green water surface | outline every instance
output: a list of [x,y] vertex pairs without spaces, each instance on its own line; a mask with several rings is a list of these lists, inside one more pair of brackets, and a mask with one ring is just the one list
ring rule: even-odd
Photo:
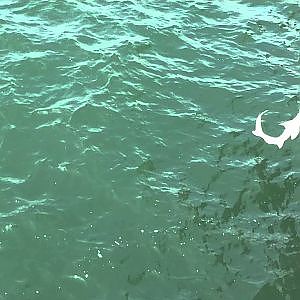
[[0,299],[91,300],[300,300],[300,165],[300,140],[288,141],[281,150],[252,135],[257,114],[269,108],[264,125],[265,131],[276,136],[283,129],[277,124],[297,115],[300,99],[300,1],[200,0],[130,0],[126,1],[114,0],[0,0]]

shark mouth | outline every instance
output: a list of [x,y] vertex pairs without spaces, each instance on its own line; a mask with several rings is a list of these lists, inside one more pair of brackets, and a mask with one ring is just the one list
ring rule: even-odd
[[283,132],[280,136],[275,137],[268,135],[267,134],[263,132],[261,122],[262,124],[262,116],[269,110],[265,110],[257,116],[255,130],[252,131],[253,134],[261,138],[268,144],[272,144],[277,145],[280,150],[283,146],[286,140],[290,138],[293,140],[299,135],[300,129],[300,110],[298,113],[296,117],[288,121],[279,124],[285,128]]

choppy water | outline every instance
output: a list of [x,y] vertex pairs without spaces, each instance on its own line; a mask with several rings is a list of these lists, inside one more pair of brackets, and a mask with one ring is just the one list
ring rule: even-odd
[[0,299],[61,299],[156,300],[171,299],[208,300],[212,299],[275,300],[300,300],[300,210],[299,139],[287,142],[282,150],[266,144],[251,134],[257,113],[269,108],[265,126],[270,135],[280,132],[279,121],[290,119],[298,112],[300,73],[300,9],[298,1],[235,1],[231,0],[193,1],[143,1],[91,0],[41,1],[1,0],[0,5],[0,197]]

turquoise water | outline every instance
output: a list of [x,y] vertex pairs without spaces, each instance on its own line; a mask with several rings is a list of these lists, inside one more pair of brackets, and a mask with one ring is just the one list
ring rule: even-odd
[[265,117],[265,131],[276,136],[282,130],[278,123],[293,118],[298,111],[300,98],[300,9],[298,1],[235,1],[231,0],[193,1],[144,1],[90,0],[42,1],[0,0],[0,7],[0,197],[0,299],[25,299],[192,300],[238,299],[249,300],[300,300],[300,213],[299,139],[287,142],[281,150],[252,135],[257,114],[266,109],[270,111]]

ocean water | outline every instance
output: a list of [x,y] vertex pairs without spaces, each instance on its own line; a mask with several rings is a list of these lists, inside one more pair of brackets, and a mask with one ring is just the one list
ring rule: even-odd
[[287,141],[281,150],[252,135],[257,114],[268,108],[263,127],[269,134],[278,135],[282,129],[278,124],[295,116],[300,108],[300,1],[281,1],[217,0],[206,1],[150,0],[82,0],[48,1],[0,0],[0,299],[18,299],[161,300],[300,300],[300,174],[299,139]]

